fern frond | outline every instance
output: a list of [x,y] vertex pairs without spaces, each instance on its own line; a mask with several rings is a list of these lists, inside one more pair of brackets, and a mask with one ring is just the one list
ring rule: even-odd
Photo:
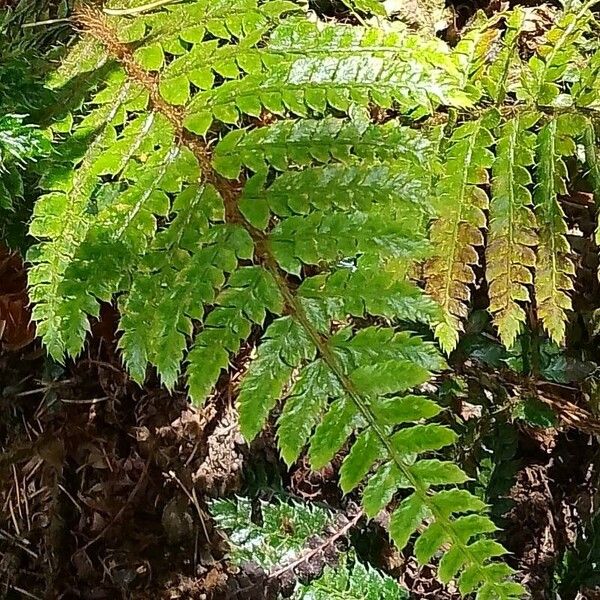
[[568,229],[563,211],[558,200],[559,195],[566,193],[567,168],[563,157],[575,155],[576,145],[572,136],[582,131],[584,123],[579,118],[563,115],[552,119],[542,127],[538,135],[537,152],[537,184],[534,194],[535,211],[539,229],[538,233],[539,237],[535,281],[535,290],[538,314],[543,326],[553,341],[559,344],[564,341],[567,317],[567,311],[571,309],[571,301],[569,293],[573,288],[574,265],[570,257],[571,251],[566,235]]
[[204,318],[204,329],[196,336],[194,345],[188,357],[188,367],[187,371],[191,397],[201,402],[216,383],[220,371],[227,367],[229,354],[237,352],[241,343],[249,337],[252,324],[263,325],[267,311],[276,315],[282,312],[282,299],[270,273],[259,267],[246,267],[233,272],[228,281],[227,285],[216,299],[217,307]]
[[[333,209],[347,211],[354,210],[364,212],[369,211],[377,205],[391,211],[398,200],[409,203],[408,210],[412,211],[412,217],[403,212],[405,220],[422,215],[431,209],[431,172],[418,163],[397,159],[388,164],[373,162],[368,169],[364,168],[365,162],[344,165],[336,164],[310,168],[299,171],[286,171],[268,186],[265,172],[259,173],[249,180],[242,193],[240,208],[245,217],[257,228],[263,229],[268,225],[270,212],[280,217],[305,216],[315,219],[319,211],[329,212]],[[298,218],[293,222],[300,223]]]
[[572,87],[571,92],[576,106],[594,110],[600,109],[599,99],[600,95],[598,85],[600,74],[600,51],[596,51],[582,69],[579,77]]
[[310,303],[317,304],[320,310],[331,319],[340,320],[349,315],[360,317],[370,315],[412,322],[422,322],[434,326],[445,319],[439,306],[433,299],[427,296],[414,284],[387,271],[380,265],[367,265],[355,271],[350,267],[342,267],[328,275],[320,275],[304,279],[298,290],[299,296],[306,300],[305,307]]
[[293,600],[328,600],[332,598],[344,598],[344,600],[362,600],[371,598],[381,600],[405,600],[409,598],[407,591],[400,587],[398,583],[390,577],[364,565],[355,558],[353,562],[344,556],[335,567],[326,567],[320,578],[308,584],[300,585],[292,597]]
[[[302,504],[297,502],[276,500],[269,502],[259,501],[261,525],[253,523],[253,509],[251,501],[245,497],[229,500],[215,500],[210,505],[210,512],[218,527],[227,534],[229,546],[228,559],[232,564],[239,567],[251,561],[268,573],[277,572],[277,568],[298,560],[309,547],[309,541],[323,535],[335,525],[335,516],[326,510],[315,505]],[[297,600],[328,600],[333,597],[348,599],[371,597],[380,600],[405,600],[409,593],[390,577],[360,563],[352,552],[340,555],[336,566],[325,566],[322,575],[313,581],[297,585],[291,597]]]
[[33,265],[29,272],[30,298],[36,304],[31,315],[37,322],[37,330],[52,356],[60,360],[66,351],[77,354],[81,347],[88,328],[86,312],[97,314],[97,308],[94,301],[90,302],[87,296],[76,300],[75,307],[61,292],[60,286],[68,267],[85,236],[90,223],[88,209],[90,196],[95,189],[102,167],[100,161],[104,154],[110,150],[117,137],[115,127],[123,123],[125,105],[136,93],[131,83],[120,78],[111,88],[112,102],[107,99],[88,115],[82,122],[72,140],[75,151],[84,143],[86,148],[83,154],[72,156],[67,154],[72,149],[67,149],[65,158],[74,161],[78,166],[76,172],[70,172],[59,165],[47,174],[42,184],[50,191],[36,202],[30,234],[46,241],[42,244],[32,248],[27,257]]
[[[490,22],[484,19],[483,23],[476,22],[471,30],[466,32],[459,41],[453,53],[453,57],[461,74],[463,89],[468,89],[472,97],[478,99],[481,94],[489,56],[498,42],[499,35]],[[497,59],[491,64],[497,64]]]
[[227,533],[229,540],[228,558],[234,565],[239,566],[246,562],[252,562],[268,572],[273,568],[300,554],[308,544],[310,538],[323,532],[327,526],[332,524],[334,516],[328,511],[315,505],[307,505],[297,502],[276,500],[272,502],[259,501],[262,525],[254,524],[252,503],[250,499],[238,497],[234,499],[219,499],[210,503],[210,512],[218,527]]
[[21,175],[21,170],[27,163],[31,163],[43,158],[49,154],[52,148],[49,140],[34,126],[24,123],[24,115],[7,114],[0,116],[0,210],[10,210],[14,208],[13,200],[23,196],[23,183]]
[[[269,414],[280,398],[291,379],[293,373],[304,361],[314,359],[316,350],[305,329],[295,320],[290,317],[282,317],[271,324],[266,330],[263,341],[258,350],[258,355],[253,362],[253,367],[246,376],[238,398],[238,406],[240,425],[249,439],[254,438],[261,430]],[[312,394],[322,392],[315,387],[324,382],[310,381],[313,389]],[[306,413],[302,416],[310,421],[311,415]],[[328,372],[327,377],[332,378]]]
[[470,288],[475,279],[473,268],[479,261],[476,248],[484,243],[481,229],[487,224],[484,212],[488,207],[488,197],[482,186],[488,183],[488,169],[493,165],[493,155],[490,148],[494,142],[491,130],[497,123],[497,115],[494,111],[475,121],[462,124],[453,133],[445,159],[445,172],[437,188],[436,207],[436,219],[431,226],[430,236],[435,249],[435,255],[426,266],[427,292],[438,301],[451,322],[440,324],[436,329],[436,336],[445,350],[450,351],[455,347],[462,320],[467,317]]
[[[439,369],[444,363],[417,338],[385,329],[367,328],[354,335],[347,329],[333,335],[328,342],[323,342],[308,322],[306,327],[320,356],[316,361],[302,361],[300,375],[286,398],[282,385],[278,393],[285,396],[284,410],[280,419],[280,442],[285,459],[292,462],[308,441],[311,464],[316,468],[323,467],[355,432],[357,449],[351,448],[340,475],[346,492],[357,486],[364,477],[368,482],[364,490],[363,505],[368,515],[373,516],[385,507],[399,488],[414,490],[392,516],[389,533],[401,549],[424,520],[431,520],[429,527],[417,541],[419,561],[426,562],[445,544],[449,544],[462,559],[451,576],[464,567],[459,583],[466,594],[481,586],[494,591],[498,598],[511,598],[520,593],[521,587],[503,579],[511,572],[486,562],[494,552],[474,554],[469,542],[474,535],[495,530],[495,526],[487,517],[477,514],[453,517],[456,512],[481,510],[482,504],[466,492],[458,495],[434,490],[439,486],[455,485],[465,481],[465,474],[452,463],[418,457],[421,453],[444,447],[454,441],[455,434],[443,426],[432,424],[407,425],[439,410],[427,399],[412,395],[401,397],[408,391],[426,381],[431,370]],[[248,387],[244,380],[239,394],[245,408],[263,402],[263,395],[253,386]],[[306,322],[301,309],[295,306],[301,323]],[[321,417],[312,422],[314,413],[322,413]],[[391,428],[404,424],[395,434]],[[318,387],[311,389],[310,384],[316,380]],[[252,365],[248,376],[254,381]],[[319,424],[310,432],[318,419]]]
[[535,217],[532,210],[532,198],[527,186],[533,182],[527,168],[533,164],[535,156],[535,134],[529,131],[539,117],[535,114],[514,117],[501,127],[497,144],[497,157],[493,165],[492,198],[490,205],[490,218],[486,258],[487,267],[486,274],[489,284],[490,311],[503,343],[508,347],[512,346],[521,327],[526,320],[525,312],[519,303],[530,301],[528,286],[533,284],[532,270],[535,266],[535,248],[537,241]]

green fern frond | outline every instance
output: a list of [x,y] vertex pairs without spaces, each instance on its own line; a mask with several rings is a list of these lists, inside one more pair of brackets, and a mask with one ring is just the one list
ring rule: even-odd
[[[587,120],[584,127],[583,136],[583,142],[585,157],[585,165],[587,169],[589,178],[594,195],[594,198],[597,208],[600,204],[600,161],[597,150],[597,136],[595,123],[591,120]],[[595,238],[596,244],[600,244],[600,221],[596,225]]]
[[[456,70],[443,46],[432,41],[424,42],[417,36],[408,36],[397,33],[384,33],[378,30],[336,26],[321,28],[306,21],[292,22],[276,28],[256,65],[241,78],[226,81],[221,85],[197,94],[187,108],[186,126],[193,132],[205,135],[215,119],[224,123],[237,124],[242,115],[259,117],[264,110],[280,115],[290,112],[304,117],[310,113],[323,114],[329,107],[346,113],[353,103],[367,107],[371,101],[386,108],[396,104],[401,111],[427,115],[440,103],[462,106],[470,105],[469,97],[461,91]],[[177,98],[183,105],[187,98]],[[415,64],[421,64],[421,69],[414,69]]]
[[[499,43],[499,36],[498,32],[487,19],[477,19],[472,28],[462,36],[453,53],[454,60],[461,74],[463,88],[469,89],[473,98],[479,98],[483,84],[490,53],[494,51],[495,46]],[[497,60],[491,63],[497,65]]]
[[[469,506],[461,493],[460,500],[436,488],[463,483],[467,476],[452,463],[419,457],[422,453],[445,447],[455,441],[455,434],[445,427],[435,424],[409,424],[437,411],[427,398],[404,394],[428,380],[429,372],[443,368],[443,363],[432,347],[412,336],[387,329],[367,328],[354,335],[345,328],[323,343],[309,322],[307,328],[320,358],[295,364],[300,373],[286,396],[285,383],[278,388],[279,395],[284,397],[284,408],[278,424],[282,454],[288,462],[294,461],[306,443],[312,468],[319,468],[331,460],[354,432],[358,449],[352,448],[342,467],[341,480],[347,493],[366,479],[363,500],[364,509],[369,516],[374,516],[388,504],[398,489],[409,489],[413,492],[392,515],[390,534],[399,547],[403,548],[424,520],[432,522],[417,541],[417,559],[427,563],[442,546],[456,547],[464,562],[456,568],[466,567],[460,581],[466,593],[482,586],[493,589],[499,598],[512,598],[521,587],[503,580],[510,571],[498,571],[494,563],[487,564],[488,556],[472,554],[470,541],[473,535],[496,530],[488,518],[476,513],[467,517],[453,517],[455,512],[479,510],[483,507],[475,498]],[[242,382],[240,397],[245,414],[254,414],[252,407],[262,405],[264,394],[253,384],[256,379],[251,364],[248,379]],[[251,432],[242,424],[244,435],[250,435],[262,426],[255,422]],[[297,314],[302,323],[306,318],[301,311]]]
[[271,502],[259,501],[261,525],[256,524],[253,519],[252,503],[249,498],[238,498],[232,499],[219,499],[210,503],[210,512],[218,527],[227,533],[229,541],[228,559],[235,565],[239,566],[246,562],[252,562],[268,572],[275,567],[300,554],[308,544],[309,539],[323,533],[326,527],[333,523],[334,515],[320,507],[297,502],[277,500]]
[[229,132],[217,145],[214,152],[214,168],[225,177],[237,180],[243,167],[262,173],[268,166],[283,172],[294,166],[308,166],[313,164],[337,162],[348,164],[356,158],[385,161],[404,159],[415,164],[422,164],[431,158],[430,145],[427,140],[412,129],[399,125],[395,120],[379,126],[370,123],[366,114],[358,113],[352,121],[330,117],[319,120],[308,119],[279,121],[270,126],[247,130],[239,129]]
[[[335,526],[335,515],[319,506],[279,500],[259,503],[261,525],[254,523],[252,502],[246,498],[237,498],[233,500],[217,500],[211,503],[210,512],[218,527],[227,534],[229,546],[228,559],[232,564],[239,567],[252,561],[268,574],[300,559],[309,547],[309,541],[325,537],[327,529]],[[328,600],[333,597],[347,600],[369,598],[380,600],[405,600],[409,593],[390,577],[362,564],[353,553],[342,553],[334,566],[326,565],[321,576],[307,583],[297,584],[291,597],[296,600]]]
[[588,28],[588,24],[591,18],[590,8],[597,0],[588,0],[579,10],[566,11],[552,29],[546,34],[544,43],[538,48],[536,53],[523,68],[518,97],[532,104],[550,106],[555,105],[562,106],[566,103],[570,103],[569,96],[562,94],[560,84],[568,74],[568,70],[580,63],[581,55],[579,44]]
[[518,44],[525,19],[525,12],[517,7],[511,12],[506,20],[506,32],[501,42],[501,47],[495,59],[490,62],[483,77],[484,86],[487,93],[497,105],[501,105],[506,99],[515,71],[520,68],[518,52],[519,48]]
[[326,566],[321,577],[313,582],[299,586],[292,597],[293,600],[329,600],[333,598],[342,598],[346,600],[407,600],[409,596],[407,591],[402,588],[392,578],[364,565],[354,557],[348,557],[344,556],[335,567]]
[[90,223],[88,207],[101,172],[100,160],[106,152],[110,152],[117,135],[115,127],[123,124],[125,104],[135,95],[134,85],[120,78],[110,86],[112,101],[107,98],[86,116],[71,139],[70,147],[64,149],[65,161],[70,160],[79,167],[74,172],[64,168],[60,163],[46,175],[41,184],[50,192],[39,199],[35,206],[30,232],[35,237],[45,239],[43,244],[33,247],[27,257],[33,265],[29,273],[30,297],[35,304],[32,314],[37,323],[37,330],[52,356],[60,359],[66,351],[77,354],[81,348],[88,328],[86,312],[97,315],[97,305],[86,295],[82,298],[66,298],[60,291],[61,282],[79,246],[83,241]]
[[0,116],[0,210],[11,211],[14,207],[14,200],[23,196],[23,184],[21,172],[25,165],[44,158],[50,154],[52,148],[51,143],[38,129],[31,125],[24,123],[25,115],[8,114]]

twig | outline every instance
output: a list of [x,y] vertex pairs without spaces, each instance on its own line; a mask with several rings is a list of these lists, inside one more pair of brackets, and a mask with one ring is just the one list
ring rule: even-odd
[[106,396],[98,398],[78,400],[80,399],[65,399],[61,398],[61,402],[69,404],[96,404],[107,400],[111,397]]
[[59,489],[68,497],[75,506],[80,513],[83,514],[83,512],[81,508],[77,502],[71,494],[62,484],[58,484]]
[[67,17],[65,18],[50,19],[46,20],[26,23],[25,22],[22,26],[23,29],[36,27],[46,25],[71,22],[71,18]]
[[29,544],[29,540],[19,538],[11,534],[7,531],[3,529],[0,529],[0,538],[4,539],[8,542],[18,547],[31,556],[37,561],[40,557],[26,545]]
[[146,478],[149,468],[151,460],[150,456],[146,461],[142,472],[139,479],[124,504],[115,516],[104,528],[100,533],[81,548],[78,552],[83,552],[102,538],[110,529],[122,516],[125,510],[131,503],[137,494]]
[[80,362],[87,364],[96,365],[94,366],[99,366],[110,369],[120,374],[124,374],[124,371],[107,362],[88,358]]
[[31,593],[21,588],[11,584],[10,583],[9,587],[19,593],[29,598],[31,598],[35,600],[42,600],[42,598]]
[[189,491],[177,476],[173,470],[168,472],[169,477],[175,481],[179,485],[193,505],[197,513],[207,542],[210,542],[208,531],[206,527],[205,521],[204,514],[199,504],[194,487],[192,487],[192,494]]

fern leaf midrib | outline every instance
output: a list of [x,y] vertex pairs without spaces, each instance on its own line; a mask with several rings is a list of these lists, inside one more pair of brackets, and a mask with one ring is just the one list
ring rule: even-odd
[[[295,295],[290,288],[271,251],[265,234],[251,225],[239,211],[235,194],[230,183],[213,170],[209,158],[210,152],[204,143],[191,134],[185,134],[181,139],[205,166],[201,175],[206,182],[214,183],[222,194],[226,209],[226,221],[230,218],[235,222],[243,225],[256,243],[256,252],[263,265],[274,278],[283,297],[288,312],[297,319],[334,375],[369,425],[379,438],[394,462],[413,487],[416,494],[430,511],[454,545],[459,548],[469,565],[475,568],[481,581],[492,584],[494,581],[452,527],[449,517],[445,516],[430,499],[427,488],[415,478],[407,464],[402,460],[389,437],[379,424],[375,416],[347,376],[325,340],[312,325]],[[123,59],[130,75],[141,71],[125,47],[119,45],[117,58]],[[95,10],[90,8],[85,12],[91,12],[94,21],[103,16]],[[114,53],[115,49],[99,36],[100,41],[106,44],[107,50]],[[467,184],[467,172],[463,178],[463,191]],[[153,106],[160,112],[162,107],[162,103],[157,103]],[[153,90],[148,90],[151,98],[157,91],[157,87]],[[113,43],[115,39],[106,25],[108,32]],[[93,36],[98,33],[85,27]],[[152,80],[154,85],[158,86],[158,81]],[[469,157],[473,154],[470,148]]]
[[[509,192],[510,196],[509,209],[508,233],[510,252],[506,252],[506,266],[507,278],[510,283],[514,280],[512,276],[513,270],[514,232],[514,205],[515,201],[514,182],[514,169],[518,132],[519,125],[517,120],[511,132],[510,141],[510,179]],[[507,286],[507,292],[505,296],[505,302],[504,307],[506,310],[510,306],[511,300],[509,292],[511,286]]]

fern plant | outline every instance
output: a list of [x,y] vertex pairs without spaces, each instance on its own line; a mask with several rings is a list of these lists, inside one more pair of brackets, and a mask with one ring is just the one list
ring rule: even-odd
[[[311,22],[295,3],[284,0],[197,0],[150,9],[133,0],[116,9],[80,8],[73,16],[82,34],[48,84],[64,97],[75,98],[73,113],[54,127],[58,157],[46,169],[30,232],[40,242],[30,250],[30,292],[37,329],[53,358],[78,355],[100,303],[119,298],[122,357],[133,378],[142,383],[150,364],[171,389],[183,374],[194,402],[203,403],[243,346],[260,338],[240,386],[237,401],[242,432],[249,441],[259,433],[275,406],[282,406],[276,425],[281,456],[291,465],[306,448],[311,465],[318,470],[345,449],[339,484],[346,494],[360,487],[364,509],[369,518],[390,506],[390,535],[401,550],[416,535],[413,552],[422,564],[438,556],[440,580],[457,579],[461,593],[502,600],[521,597],[524,589],[512,579],[512,569],[497,559],[505,550],[486,536],[496,530],[483,502],[460,487],[468,478],[457,465],[435,454],[455,441],[455,433],[434,420],[442,409],[419,389],[446,365],[434,344],[409,331],[409,322],[430,326],[445,351],[456,346],[488,227],[486,257],[491,313],[503,341],[510,346],[525,321],[532,285],[539,318],[554,341],[564,339],[573,271],[560,198],[566,188],[566,159],[575,153],[579,133],[591,135],[599,62],[587,43],[592,1],[565,13],[532,58],[522,60],[517,49],[525,14],[519,8],[507,15],[503,34],[487,22],[474,28],[453,50],[437,39],[405,30]],[[425,261],[426,294],[411,279],[416,265]],[[372,120],[373,107],[398,118]]]

